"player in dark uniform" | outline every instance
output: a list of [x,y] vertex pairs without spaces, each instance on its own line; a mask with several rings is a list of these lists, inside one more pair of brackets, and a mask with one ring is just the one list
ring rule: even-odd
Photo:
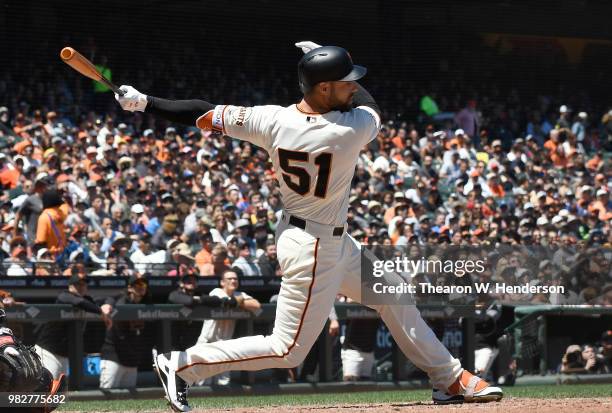
[[[15,337],[10,329],[3,326],[6,316],[3,302],[0,300],[0,393],[22,394],[27,393],[45,393],[51,396],[57,395],[65,390],[65,377],[62,373],[55,381],[50,371],[43,366],[39,357],[31,347],[26,346]],[[49,404],[38,407],[13,408],[3,407],[1,412],[38,413],[47,413],[56,409],[58,405]]]
[[[59,379],[61,374],[66,375],[68,371],[69,327],[69,322],[53,321],[55,322],[45,322],[37,327],[37,339],[35,348],[37,353],[41,359],[43,364],[52,374],[54,379]],[[67,304],[71,305],[76,309],[80,309],[91,313],[100,314],[108,329],[112,324],[110,313],[110,308],[107,306],[101,306],[95,303],[92,297],[88,296],[87,277],[77,274],[73,274],[70,279],[68,290],[60,292],[55,302],[57,304]]]

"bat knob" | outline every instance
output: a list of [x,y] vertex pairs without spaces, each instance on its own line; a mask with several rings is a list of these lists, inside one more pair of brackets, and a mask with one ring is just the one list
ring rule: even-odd
[[74,55],[75,50],[73,48],[69,47],[64,47],[61,51],[60,53],[60,57],[64,60],[66,61],[71,59]]

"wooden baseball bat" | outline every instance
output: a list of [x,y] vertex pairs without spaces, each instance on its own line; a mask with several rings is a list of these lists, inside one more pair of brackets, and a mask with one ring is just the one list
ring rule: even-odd
[[122,96],[126,93],[121,90],[113,83],[102,75],[94,65],[86,58],[74,49],[71,47],[64,47],[60,53],[60,57],[64,62],[83,75],[89,78],[99,82],[105,85],[119,95]]

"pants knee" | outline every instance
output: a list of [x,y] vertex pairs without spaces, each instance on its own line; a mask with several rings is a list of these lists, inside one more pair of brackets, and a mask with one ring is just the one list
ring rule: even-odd
[[304,345],[296,345],[293,343],[287,344],[279,337],[273,334],[268,338],[273,342],[273,346],[280,350],[276,353],[283,356],[276,359],[278,368],[291,368],[299,366],[307,356],[310,346]]
[[303,352],[295,350],[291,350],[283,359],[284,363],[283,363],[285,368],[291,368],[298,367],[304,360],[307,354]]

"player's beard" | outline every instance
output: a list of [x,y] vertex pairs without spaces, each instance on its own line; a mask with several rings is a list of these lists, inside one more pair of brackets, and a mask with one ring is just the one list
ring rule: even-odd
[[352,101],[347,102],[341,103],[339,102],[332,107],[332,110],[336,110],[342,112],[346,112],[350,111],[353,107],[352,105]]
[[343,112],[347,112],[353,109],[353,103],[352,98],[352,94],[347,100],[343,102],[339,101],[334,102],[332,106],[332,110],[335,110]]

